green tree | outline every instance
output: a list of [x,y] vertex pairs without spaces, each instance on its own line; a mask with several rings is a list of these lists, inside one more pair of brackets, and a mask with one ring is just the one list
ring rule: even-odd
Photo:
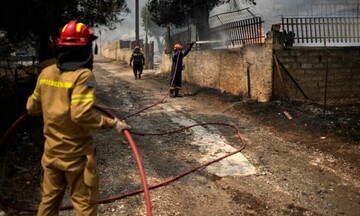
[[83,22],[91,27],[95,27],[99,25],[105,26],[111,29],[115,28],[115,24],[119,23],[123,20],[123,16],[130,12],[128,8],[125,0],[39,0],[16,0],[14,1],[5,1],[1,3],[0,12],[0,30],[5,31],[7,38],[14,43],[17,43],[25,40],[31,38],[36,41],[40,48],[39,47],[40,60],[45,57],[49,35],[59,35],[59,29],[69,21],[73,19]]
[[[199,35],[199,40],[207,40],[210,38],[209,15],[210,11],[219,5],[235,1],[237,0],[151,0],[147,5],[152,16],[152,20],[158,25],[164,27],[172,25],[178,28],[186,26],[189,22],[193,23],[196,27],[198,31]],[[252,4],[256,4],[254,0],[243,0],[244,2]]]
[[161,27],[154,23],[152,19],[151,20],[151,15],[149,11],[147,6],[146,5],[141,9],[141,13],[142,25],[145,31],[146,33],[147,31],[148,36],[154,37],[157,43],[158,49],[159,52],[161,53],[164,48],[164,44],[161,40],[162,35],[166,32],[166,29]]

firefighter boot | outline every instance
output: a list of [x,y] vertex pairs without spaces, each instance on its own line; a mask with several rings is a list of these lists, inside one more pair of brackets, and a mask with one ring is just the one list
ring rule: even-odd
[[182,96],[179,92],[180,89],[175,89],[175,97],[182,97]]
[[175,96],[174,89],[170,89],[170,97],[174,98]]

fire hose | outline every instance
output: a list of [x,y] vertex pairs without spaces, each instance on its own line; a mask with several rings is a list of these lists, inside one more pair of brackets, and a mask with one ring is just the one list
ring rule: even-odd
[[[166,185],[183,177],[195,171],[203,168],[228,157],[240,152],[244,149],[246,145],[244,141],[241,136],[240,132],[238,128],[230,124],[226,123],[212,122],[202,123],[196,124],[189,126],[180,128],[176,130],[158,133],[143,133],[125,130],[124,131],[124,136],[128,141],[132,149],[139,171],[143,188],[135,191],[124,194],[119,195],[106,198],[98,201],[99,204],[103,203],[107,203],[144,192],[145,201],[147,213],[148,216],[152,216],[152,210],[149,189],[154,189]],[[146,179],[145,174],[139,154],[135,143],[130,134],[145,136],[145,135],[152,136],[157,136],[176,133],[193,127],[199,126],[203,126],[205,125],[214,125],[231,127],[236,131],[240,146],[238,149],[223,156],[200,165],[189,170],[167,179],[159,183],[154,185],[148,186]],[[6,141],[8,137],[18,124],[22,122],[30,114],[25,113],[16,120],[8,129],[0,139],[0,146]],[[6,202],[0,199],[0,204],[21,212],[37,212],[37,209],[25,208],[19,207],[15,205]],[[163,98],[158,102],[146,107],[135,113],[126,116],[122,119],[125,119],[140,113],[163,102],[169,94],[170,88],[169,89]],[[104,113],[110,117],[114,118],[115,116],[105,109],[96,105],[95,104],[94,108]],[[179,59],[179,55],[176,62],[175,72],[172,79],[171,86],[174,81],[176,73],[177,66]],[[59,209],[62,210],[68,210],[73,208],[73,206],[64,206]]]
[[[110,197],[102,199],[97,202],[100,204],[107,203],[144,192],[145,196],[148,214],[146,215],[151,215],[152,210],[151,207],[151,203],[149,197],[149,189],[154,189],[166,185],[179,179],[195,171],[203,168],[228,157],[240,152],[244,149],[246,145],[241,136],[239,129],[231,124],[214,122],[210,122],[206,123],[201,123],[181,128],[171,131],[160,133],[147,133],[131,132],[132,134],[139,135],[149,135],[158,136],[166,134],[171,134],[175,133],[194,127],[198,126],[211,125],[217,125],[230,127],[236,130],[237,136],[239,140],[240,147],[238,149],[223,156],[195,167],[177,175],[167,179],[157,184],[149,186],[147,185],[145,177],[141,163],[140,158],[137,159],[137,163],[139,168],[139,171],[142,176],[143,189],[141,189],[128,193]],[[18,124],[25,120],[29,115],[27,112],[17,119],[5,133],[2,137],[0,141],[0,146],[6,141],[8,137]],[[15,205],[10,204],[0,199],[0,204],[21,212],[37,212],[37,209],[25,208],[19,207]],[[112,115],[101,107],[95,106],[95,108],[99,110],[104,112],[110,116]],[[73,206],[64,206],[59,209],[62,210],[68,210],[73,208]],[[129,140],[130,134],[124,132],[124,134],[128,141],[132,143],[132,138]],[[133,150],[133,153],[137,155],[138,158],[138,153],[136,147],[132,146]]]

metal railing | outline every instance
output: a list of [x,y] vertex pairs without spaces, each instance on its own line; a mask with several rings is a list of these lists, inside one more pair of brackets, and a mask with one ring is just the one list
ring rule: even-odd
[[265,39],[265,34],[263,26],[264,22],[259,13],[252,7],[250,8],[244,8],[240,10],[217,14],[209,18],[210,27],[210,36],[211,40],[218,40],[222,42],[222,43],[213,44],[213,47],[224,45],[228,46],[230,45],[234,46],[248,44],[256,44],[263,43]]
[[295,33],[295,42],[300,43],[321,43],[325,42],[334,43],[360,43],[360,17],[308,17],[286,18],[282,17],[282,23],[283,31]]
[[237,46],[235,45],[254,44],[259,44],[264,42],[265,37],[264,30],[262,25],[264,21],[263,21],[261,17],[256,17],[252,18],[229,23],[218,26],[210,29],[210,36],[211,40],[218,40],[226,43],[226,45],[230,45]]
[[[246,44],[259,44],[264,43],[265,39],[265,34],[263,25],[264,21],[260,15],[252,8],[246,8],[239,10],[230,12],[222,13],[215,15],[209,18],[210,32],[210,39],[213,48],[220,48],[232,46],[238,46]],[[198,35],[191,35],[194,34],[198,34],[197,30],[192,30],[189,25],[187,28],[180,29],[175,33],[170,36],[170,43],[180,43],[182,44],[186,42],[190,41],[190,38],[194,38],[198,39]]]

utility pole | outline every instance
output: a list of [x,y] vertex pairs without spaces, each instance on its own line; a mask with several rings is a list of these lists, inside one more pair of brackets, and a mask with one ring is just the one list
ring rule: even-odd
[[[149,20],[149,12],[146,7],[146,19],[145,23],[146,21],[145,28],[146,33],[145,40],[145,45],[144,49],[145,53],[145,69],[149,69],[149,49],[148,36]],[[149,2],[149,0],[148,0],[148,4]]]
[[98,46],[99,51],[98,49],[99,55],[102,55],[102,43],[101,38],[102,40],[102,34],[100,29],[99,31],[99,36],[100,34],[99,39],[99,48]]
[[135,0],[135,27],[136,41],[136,45],[139,46],[140,46],[139,41],[139,0]]

